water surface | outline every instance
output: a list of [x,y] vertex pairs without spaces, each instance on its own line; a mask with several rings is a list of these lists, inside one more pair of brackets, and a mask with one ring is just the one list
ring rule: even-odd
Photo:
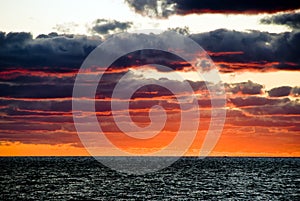
[[211,200],[300,200],[300,174],[299,170],[300,166],[300,158],[207,158],[203,159],[193,158],[182,158],[171,166],[158,172],[139,176],[122,174],[112,170],[100,164],[92,157],[5,157],[0,159],[0,200],[22,200],[26,199],[45,200],[107,200],[124,199],[139,200],[144,199],[159,200],[163,199],[168,200],[188,200],[192,199]]

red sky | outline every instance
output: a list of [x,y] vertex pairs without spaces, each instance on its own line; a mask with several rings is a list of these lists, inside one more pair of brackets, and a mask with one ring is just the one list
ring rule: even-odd
[[[299,106],[298,95],[292,87],[285,89],[277,88],[273,89],[273,95],[279,92],[279,96],[271,96],[270,91],[265,90],[262,85],[249,81],[243,83],[225,84],[226,98],[226,106],[217,108],[226,110],[227,114],[223,130],[220,138],[210,155],[217,156],[300,156],[299,137],[299,123],[300,117],[298,111]],[[65,155],[72,156],[89,154],[80,141],[73,123],[71,103],[73,97],[54,97],[50,98],[32,97],[26,98],[8,96],[0,98],[2,114],[0,156],[38,156]],[[130,104],[130,112],[132,120],[138,125],[143,127],[149,125],[149,108],[157,104],[165,108],[168,116],[164,129],[155,137],[147,140],[140,140],[129,137],[116,126],[110,109],[111,98],[99,96],[96,100],[96,112],[99,122],[106,136],[116,147],[134,154],[149,154],[156,150],[163,149],[174,139],[178,131],[180,123],[180,109],[175,97],[169,92],[164,89],[153,86],[148,86],[138,90],[132,98]],[[200,118],[194,120],[200,123],[196,138],[185,155],[194,156],[199,154],[203,140],[207,133],[211,119],[211,109],[210,98],[202,82],[193,81],[193,85],[199,104]],[[40,71],[24,70],[7,70],[0,73],[2,79],[10,80],[25,77],[29,79],[35,77],[43,79],[47,82],[57,79],[62,80],[74,77],[74,73],[45,73]],[[110,84],[104,82],[99,94],[111,89]],[[102,155],[111,155],[109,149],[103,147]],[[143,82],[143,78],[134,78],[130,81]],[[180,81],[164,80],[174,84],[180,84]],[[284,94],[282,90],[289,90]],[[181,96],[188,96],[184,92]]]

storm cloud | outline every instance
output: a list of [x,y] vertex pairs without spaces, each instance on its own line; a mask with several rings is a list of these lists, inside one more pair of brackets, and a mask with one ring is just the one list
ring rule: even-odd
[[270,17],[263,18],[260,22],[264,24],[273,24],[284,25],[289,27],[293,29],[300,29],[300,13],[283,13],[285,14],[280,14],[274,15]]
[[34,40],[30,33],[20,32],[12,32],[8,33],[0,32],[0,67],[18,67],[35,68],[52,67],[52,70],[56,69],[58,70],[78,68],[89,53],[102,42],[99,38],[88,38],[87,36],[71,35],[73,34],[65,35],[60,35],[56,33],[44,34],[39,35]]
[[153,17],[165,18],[171,15],[180,15],[195,14],[212,13],[235,14],[248,14],[269,13],[273,13],[281,11],[287,11],[296,9],[300,7],[300,1],[289,0],[278,2],[280,1],[264,0],[265,1],[255,0],[250,1],[242,0],[238,1],[234,0],[203,0],[199,1],[191,0],[133,0],[125,0],[128,4],[134,11],[138,13],[146,16]]
[[270,68],[292,70],[296,70],[300,69],[300,31],[295,31],[276,34],[272,33],[255,31],[245,32],[233,31],[235,30],[218,29],[218,30],[202,33],[189,35],[190,37],[206,50],[214,52],[239,52],[239,54],[228,54],[213,56],[212,54],[212,59],[219,64],[221,71],[231,71],[247,69],[266,70]]
[[[243,32],[224,29],[217,30],[203,33],[188,35],[209,53],[210,53],[213,60],[218,66],[220,71],[224,72],[228,72],[251,69],[265,71],[269,69],[275,69],[296,70],[300,69],[300,31],[295,31],[276,34],[272,33],[255,31]],[[12,32],[8,33],[0,32],[0,64],[2,71],[8,68],[19,68],[36,69],[51,72],[76,72],[90,52],[96,48],[103,41],[98,37],[92,37],[67,34],[60,35],[56,33],[42,34],[33,39],[31,33],[17,32]],[[181,59],[167,52],[146,50],[141,50],[121,58],[114,63],[115,67],[120,68],[139,65],[156,62],[162,65],[170,64],[172,69],[182,70],[190,65]],[[161,41],[150,40],[144,37],[143,34],[129,34],[128,32],[127,36],[129,40],[135,44],[156,42],[163,45]],[[115,51],[119,51],[123,41],[116,38],[115,47]],[[164,33],[160,36],[167,38],[168,34]]]

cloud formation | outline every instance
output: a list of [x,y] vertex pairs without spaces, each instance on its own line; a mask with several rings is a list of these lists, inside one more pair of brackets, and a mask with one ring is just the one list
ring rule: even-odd
[[277,97],[286,96],[290,95],[290,93],[292,89],[292,87],[288,86],[282,86],[280,87],[274,88],[269,91],[268,92],[269,96],[272,97]]
[[253,95],[254,94],[261,94],[263,86],[259,84],[253,82],[249,80],[248,82],[237,83],[233,84],[225,84],[225,86],[227,89],[226,91],[230,92],[234,94],[240,93],[245,94]]
[[264,24],[273,24],[284,25],[289,27],[293,29],[300,29],[300,13],[282,13],[284,14],[280,14],[274,15],[270,17],[266,17],[262,19],[261,20],[260,22]]
[[82,62],[91,51],[101,43],[100,38],[89,38],[86,36],[81,36],[69,34],[70,35],[60,35],[56,33],[44,34],[39,35],[34,40],[30,33],[20,32],[12,32],[8,33],[0,32],[0,67],[21,67],[34,68],[53,67],[52,70],[56,69],[59,70],[76,68],[80,67]]
[[189,35],[190,37],[206,50],[214,52],[240,52],[240,54],[234,54],[212,55],[213,61],[220,64],[220,70],[225,72],[246,69],[267,70],[271,68],[279,69],[294,70],[300,69],[300,59],[298,55],[300,54],[300,31],[295,31],[276,34],[256,31],[244,32],[235,31],[223,29],[218,29],[218,30],[202,33]]
[[[19,141],[25,143],[44,143],[52,144],[71,143],[75,146],[80,145],[73,125],[72,112],[72,92],[75,76],[81,64],[85,58],[102,40],[98,37],[79,36],[70,34],[61,35],[56,33],[42,34],[34,39],[31,34],[22,32],[16,33],[5,33],[1,32],[0,37],[0,112],[1,116],[0,141]],[[153,83],[139,89],[131,98],[129,106],[133,120],[145,127],[149,122],[149,108],[156,104],[165,108],[171,123],[166,126],[167,131],[174,132],[178,125],[180,108],[173,94],[169,91],[155,85],[155,83],[162,83],[168,86],[176,86],[180,93],[180,98],[188,97],[182,82],[165,78],[145,78],[142,74],[134,73],[140,65],[156,63],[170,67],[174,70],[184,72],[189,71],[191,67],[187,62],[175,55],[162,51],[142,50],[125,55],[116,60],[105,74],[97,90],[95,107],[97,116],[102,122],[103,129],[111,135],[117,135],[120,131],[116,126],[111,115],[111,94],[117,82],[124,73],[129,73],[131,79],[124,81],[124,87],[131,88],[142,85],[146,82]],[[264,71],[277,69],[292,70],[299,70],[299,47],[300,35],[298,31],[288,33],[274,34],[256,31],[242,32],[221,29],[210,32],[188,35],[206,50],[223,72],[259,70]],[[225,127],[225,132],[230,132],[242,126],[247,132],[260,129],[267,133],[274,132],[268,130],[270,126],[273,130],[285,129],[290,132],[298,132],[299,127],[294,126],[300,123],[300,111],[298,97],[300,93],[299,87],[281,86],[266,92],[262,84],[249,81],[247,82],[225,84],[226,94],[228,98],[226,108],[222,108],[221,100],[219,107],[228,112]],[[205,131],[208,127],[211,115],[211,101],[206,87],[216,87],[209,83],[187,80],[197,95],[203,126],[198,130]],[[128,39],[138,43],[149,43],[142,34],[128,34]],[[168,71],[155,67],[149,70],[168,75]],[[117,52],[122,45],[121,40],[116,40],[115,47]],[[102,68],[96,68],[87,73],[96,73]],[[188,106],[184,106],[184,110],[192,110]],[[91,100],[84,100],[83,105]],[[125,108],[118,108],[118,113]],[[164,33],[164,37],[168,37],[168,34]]]
[[[251,69],[261,71],[272,69],[299,70],[300,66],[300,32],[298,31],[276,34],[256,31],[242,32],[223,29],[219,29],[214,31],[189,35],[189,37],[195,41],[209,53],[222,72],[228,72]],[[60,35],[56,33],[42,34],[33,39],[32,34],[21,32],[12,32],[8,33],[0,32],[0,64],[2,71],[11,67],[15,68],[18,67],[30,69],[36,69],[51,72],[76,72],[88,54],[99,45],[103,41],[98,37],[91,37],[68,34]],[[119,59],[113,64],[117,68],[125,68],[129,66],[134,66],[146,64],[155,61],[162,65],[168,64],[172,69],[182,70],[190,65],[181,59],[169,53],[149,50],[143,50],[128,55]],[[155,41],[145,40],[142,34],[128,34],[128,39],[136,43],[150,43]],[[115,44],[116,52],[122,45],[122,40]],[[163,36],[168,38],[168,33]]]
[[146,16],[153,17],[165,18],[171,15],[182,15],[195,14],[212,13],[235,14],[248,14],[269,13],[273,13],[281,11],[287,11],[296,9],[300,8],[300,2],[292,0],[281,1],[263,0],[265,1],[255,0],[250,1],[244,0],[238,0],[240,1],[232,0],[203,0],[199,1],[191,0],[187,0],[183,1],[179,0],[125,0],[128,4],[134,11],[138,13]]
[[133,23],[131,22],[121,22],[114,20],[101,19],[97,19],[94,23],[94,25],[91,29],[93,33],[94,32],[100,34],[107,34],[111,33],[120,32],[124,31],[132,27]]

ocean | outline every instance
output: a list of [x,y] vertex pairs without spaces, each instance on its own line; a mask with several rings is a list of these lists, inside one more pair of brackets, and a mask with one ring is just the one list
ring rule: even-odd
[[[180,159],[170,166],[157,172],[143,175],[130,175],[117,172],[108,168],[97,161],[92,157],[2,157],[0,160],[0,200],[300,200],[300,158],[252,158],[212,157],[201,159],[194,157],[185,157]],[[119,160],[125,160],[121,156]]]

